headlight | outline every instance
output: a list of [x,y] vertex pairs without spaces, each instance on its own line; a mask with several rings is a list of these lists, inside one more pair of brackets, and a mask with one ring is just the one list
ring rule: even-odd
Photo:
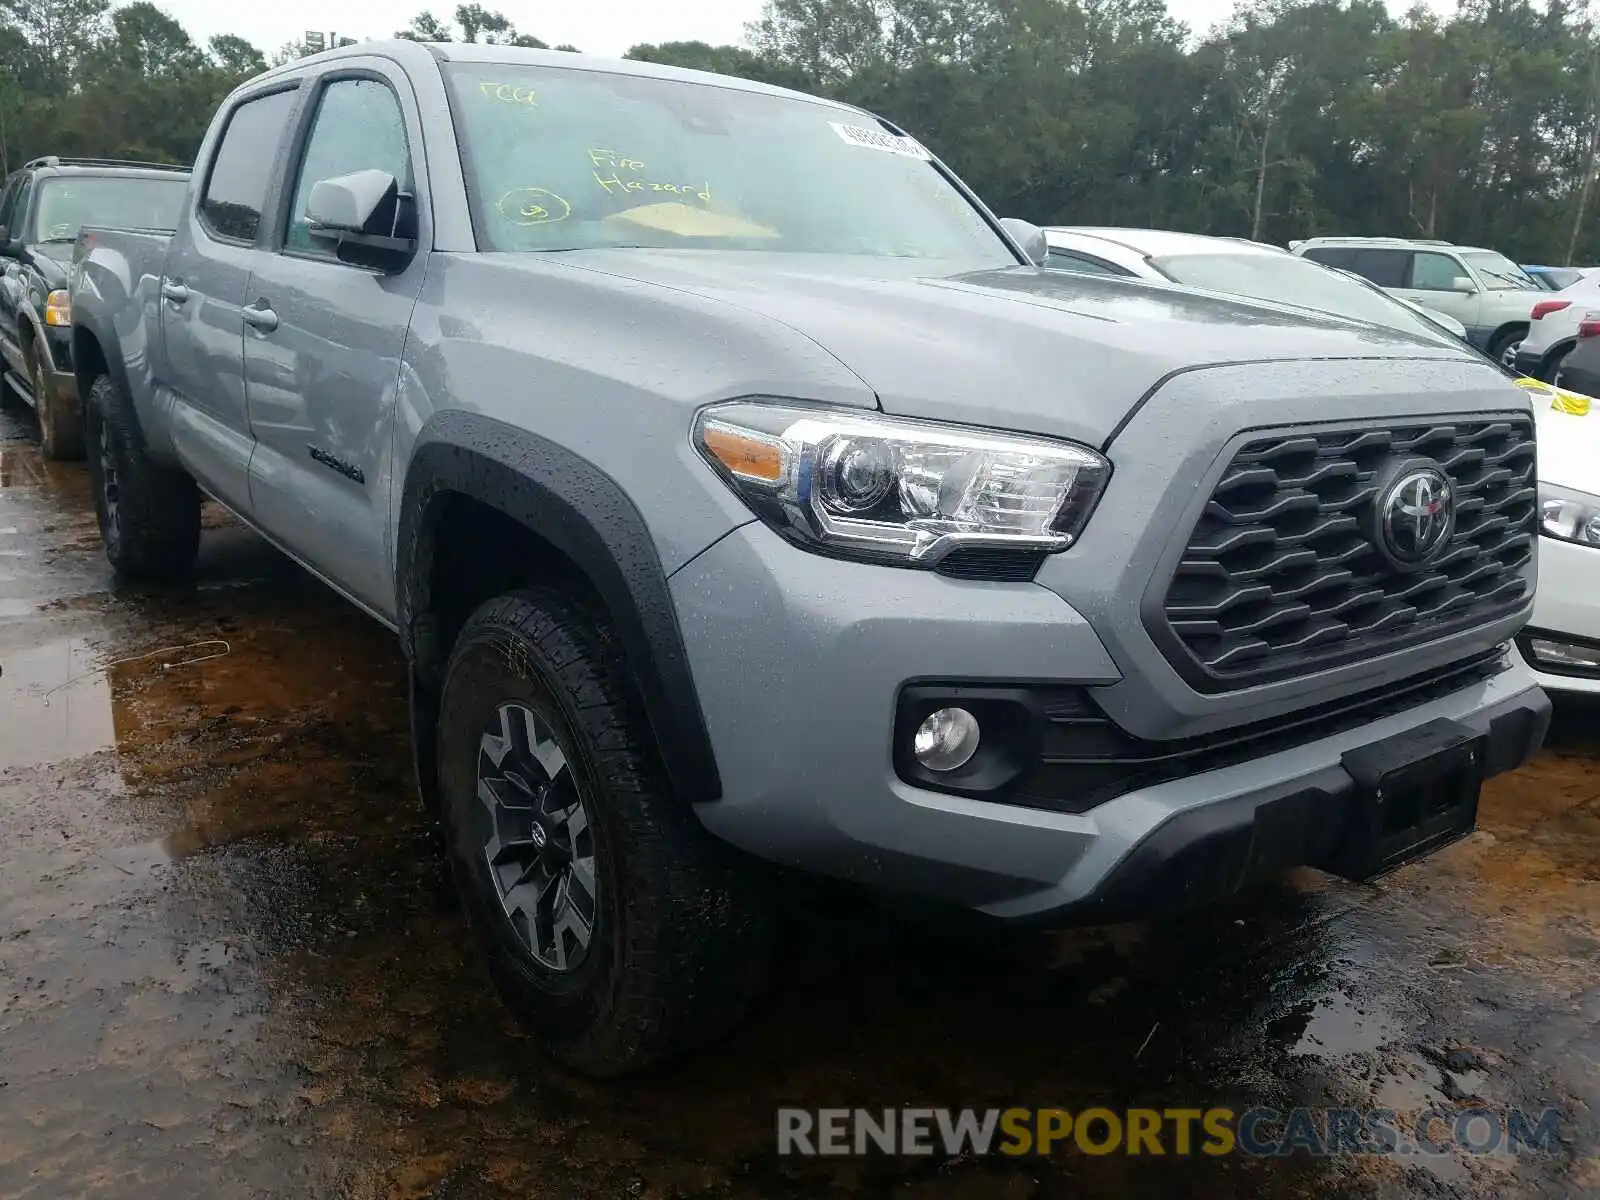
[[1550,537],[1589,546],[1600,547],[1600,497],[1541,484],[1538,488],[1541,532]]
[[1109,463],[1093,450],[1067,442],[1020,437],[949,425],[827,409],[736,401],[701,411],[694,426],[695,443],[718,473],[767,523],[791,539],[811,548],[879,561],[931,567],[955,549],[973,546],[1017,552],[1020,557],[1063,550],[1078,537],[1109,475]]
[[67,327],[71,325],[71,316],[70,293],[62,288],[50,292],[47,297],[43,315],[45,323],[50,326]]

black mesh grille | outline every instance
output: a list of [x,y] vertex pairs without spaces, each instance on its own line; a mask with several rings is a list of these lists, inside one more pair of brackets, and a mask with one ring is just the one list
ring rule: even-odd
[[[1381,428],[1369,426],[1286,432],[1253,440],[1238,451],[1197,523],[1165,596],[1157,638],[1182,673],[1204,691],[1221,691],[1300,674],[1442,636],[1517,611],[1529,601],[1527,572],[1536,536],[1535,450],[1532,421],[1524,415],[1495,419],[1446,419]],[[1431,460],[1453,479],[1456,495],[1456,528],[1446,548],[1423,569],[1406,572],[1391,566],[1371,541],[1371,521],[1382,474],[1391,464],[1408,460]]]
[[941,560],[936,567],[937,573],[956,578],[989,581],[1029,581],[1035,576],[1042,561],[1042,555],[1020,555],[1014,550],[977,547],[966,547],[954,551]]

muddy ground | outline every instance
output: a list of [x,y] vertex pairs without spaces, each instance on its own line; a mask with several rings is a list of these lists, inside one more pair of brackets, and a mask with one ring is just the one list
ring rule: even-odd
[[[1476,836],[1373,887],[1304,875],[1187,919],[981,944],[831,894],[802,905],[770,996],[738,1035],[709,1056],[647,1081],[597,1085],[552,1067],[494,998],[449,891],[434,831],[412,798],[401,663],[393,639],[244,531],[214,519],[192,589],[116,587],[100,551],[82,466],[43,464],[30,416],[11,407],[0,419],[0,1065],[0,1197],[926,1197],[1593,1195],[1600,1190],[1600,721],[1595,710],[1563,710],[1550,748],[1527,769],[1490,785]],[[1392,1159],[1127,1158],[798,1160],[775,1154],[774,1109],[780,1106],[1348,1106],[1560,1109],[1561,1139],[1545,1154]]]

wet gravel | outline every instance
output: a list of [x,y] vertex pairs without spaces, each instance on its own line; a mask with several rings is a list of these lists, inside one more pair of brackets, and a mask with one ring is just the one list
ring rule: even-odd
[[[11,406],[0,417],[0,868],[0,1196],[736,1197],[1457,1196],[1600,1194],[1600,719],[1596,709],[1561,709],[1551,747],[1523,771],[1490,784],[1473,838],[1370,887],[1302,874],[1180,920],[986,941],[831,891],[803,897],[770,995],[738,1035],[706,1057],[644,1080],[599,1085],[554,1068],[494,997],[448,890],[435,831],[413,799],[402,670],[393,638],[225,518],[212,514],[195,585],[175,590],[117,587],[103,562],[82,467],[41,462],[31,417]],[[1048,1159],[794,1159],[775,1154],[777,1106],[1349,1106],[1561,1109],[1559,1150],[1526,1156],[1267,1160],[1061,1155]]]

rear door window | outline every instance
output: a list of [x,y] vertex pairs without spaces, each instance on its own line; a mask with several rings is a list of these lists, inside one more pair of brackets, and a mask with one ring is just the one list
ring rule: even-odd
[[276,160],[298,94],[290,89],[248,100],[234,110],[218,146],[200,205],[200,214],[208,229],[222,238],[252,243],[258,234]]
[[1351,265],[1354,255],[1354,251],[1344,247],[1316,247],[1305,251],[1303,257],[1328,266],[1345,269],[1352,269]]
[[1347,268],[1379,286],[1387,288],[1400,288],[1406,286],[1410,255],[1409,251],[1385,249],[1356,249]]

